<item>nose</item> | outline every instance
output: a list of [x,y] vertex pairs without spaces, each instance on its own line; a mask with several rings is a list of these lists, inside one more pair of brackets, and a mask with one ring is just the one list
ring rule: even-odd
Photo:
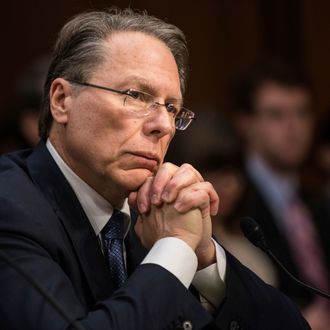
[[145,118],[144,127],[144,131],[146,135],[153,135],[159,138],[169,134],[169,135],[173,136],[175,132],[175,121],[171,114],[167,111],[165,106],[161,104],[156,104],[152,112]]

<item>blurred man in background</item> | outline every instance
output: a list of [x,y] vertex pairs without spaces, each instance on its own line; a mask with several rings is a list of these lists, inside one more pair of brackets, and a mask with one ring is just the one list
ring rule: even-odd
[[[241,76],[236,83],[234,97],[237,128],[243,139],[245,154],[244,164],[247,181],[247,189],[241,205],[240,214],[253,217],[263,228],[271,249],[291,272],[303,280],[321,289],[329,291],[329,262],[330,248],[326,233],[330,231],[329,220],[325,218],[316,197],[302,185],[299,179],[299,170],[306,159],[312,144],[314,123],[313,106],[313,92],[308,78],[300,69],[292,68],[282,61],[270,60],[258,64]],[[323,299],[314,297],[292,283],[285,274],[279,272],[278,283],[279,287],[296,301],[302,308],[313,329],[328,329],[330,323],[328,306]]]

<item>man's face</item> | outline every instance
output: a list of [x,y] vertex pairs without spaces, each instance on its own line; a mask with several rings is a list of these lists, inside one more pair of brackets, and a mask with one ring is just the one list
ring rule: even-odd
[[313,120],[311,112],[311,96],[305,89],[297,87],[288,87],[269,82],[259,88],[254,99],[255,112],[250,117],[248,131],[249,139],[251,148],[267,161],[270,166],[280,169],[285,170],[295,169],[305,158],[311,144],[313,127]]
[[[69,112],[62,144],[63,150],[61,154],[77,174],[101,194],[113,203],[127,196],[128,192],[136,190],[145,180],[155,172],[163,160],[169,144],[175,132],[174,120],[164,107],[157,107],[150,115],[142,117],[130,112],[123,106],[124,96],[122,95],[90,87],[80,87],[68,98]],[[136,89],[154,95],[159,103],[165,103],[172,98],[181,99],[180,84],[177,65],[172,54],[165,44],[155,38],[139,32],[120,32],[112,35],[104,44],[105,60],[89,78],[88,83],[96,84],[120,90]]]

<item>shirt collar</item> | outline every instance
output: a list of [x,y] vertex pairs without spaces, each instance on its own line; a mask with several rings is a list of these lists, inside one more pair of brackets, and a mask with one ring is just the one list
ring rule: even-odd
[[[47,139],[46,146],[48,150],[64,176],[69,183],[76,195],[85,213],[91,224],[96,235],[98,236],[110,218],[113,212],[113,206],[103,197],[77,175],[65,162],[52,144],[49,139]],[[128,203],[126,199],[121,210],[125,215],[125,237],[130,227],[130,212]]]
[[274,172],[266,163],[261,157],[256,154],[250,154],[247,158],[246,167],[249,174],[255,184],[259,189],[269,205],[277,213],[282,211],[295,196],[297,192],[298,184],[298,179],[294,176],[281,176]]

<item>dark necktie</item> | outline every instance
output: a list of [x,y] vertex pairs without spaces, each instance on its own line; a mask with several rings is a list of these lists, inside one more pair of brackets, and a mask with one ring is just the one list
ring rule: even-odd
[[114,210],[113,214],[108,222],[102,231],[103,242],[104,246],[104,252],[115,288],[119,288],[125,281],[127,277],[126,269],[124,260],[123,249],[123,242],[124,234],[123,230],[124,222],[124,214],[118,210]]

